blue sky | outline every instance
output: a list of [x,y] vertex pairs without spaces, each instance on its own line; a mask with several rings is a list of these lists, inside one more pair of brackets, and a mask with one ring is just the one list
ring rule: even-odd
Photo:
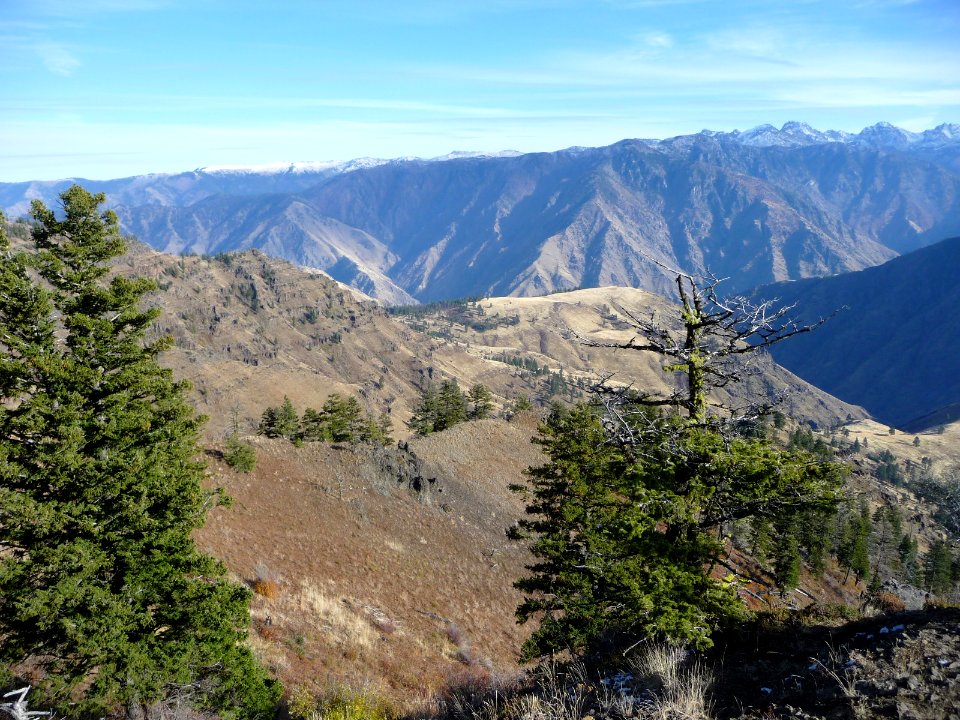
[[960,120],[960,8],[958,0],[593,0],[433,0],[273,2],[262,0],[0,0],[0,181],[78,177],[100,179],[152,172],[174,172],[212,165],[251,165],[282,161],[442,155],[454,150],[553,150],[574,145],[600,146],[628,137],[667,137],[705,129],[728,130],[799,119],[819,128],[854,131],[883,120],[914,130]]

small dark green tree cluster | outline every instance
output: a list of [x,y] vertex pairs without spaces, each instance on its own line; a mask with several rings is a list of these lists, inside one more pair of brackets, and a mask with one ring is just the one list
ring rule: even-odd
[[263,412],[257,433],[273,438],[286,438],[296,442],[376,443],[385,445],[393,442],[391,436],[392,428],[389,416],[384,413],[375,419],[366,414],[355,397],[345,397],[335,392],[328,396],[321,409],[307,408],[300,417],[289,397],[285,396],[281,406],[269,407]]
[[493,408],[492,395],[487,387],[479,383],[472,386],[466,394],[462,392],[456,379],[442,381],[439,388],[433,383],[428,383],[421,393],[420,399],[407,425],[418,434],[423,435],[444,430],[464,421],[482,419],[490,416]]
[[833,528],[836,512],[831,505],[798,510],[793,507],[783,514],[775,516],[755,515],[748,520],[745,545],[755,559],[763,565],[770,565],[778,586],[783,594],[799,585],[801,569],[806,566],[811,574],[818,575],[825,571],[827,555],[833,550]]
[[32,207],[32,246],[14,253],[0,235],[0,639],[0,663],[37,672],[44,702],[74,718],[96,718],[112,712],[139,718],[173,694],[189,695],[194,706],[216,710],[224,717],[272,717],[278,695],[244,643],[249,622],[249,591],[227,579],[223,565],[196,549],[191,533],[202,524],[212,495],[203,489],[197,434],[202,421],[185,401],[186,383],[176,382],[156,361],[170,341],[147,342],[145,336],[159,312],[139,309],[141,298],[154,287],[151,281],[108,276],[111,260],[126,251],[115,214],[99,210],[105,199],[75,185],[61,195],[62,212],[56,214],[37,200]]
[[[517,612],[520,621],[538,618],[540,623],[522,649],[526,660],[565,650],[579,652],[633,644],[637,638],[663,637],[707,646],[714,627],[743,613],[732,575],[721,581],[710,571],[724,560],[726,534],[731,524],[755,517],[793,521],[804,513],[830,513],[838,500],[844,469],[801,448],[784,449],[773,445],[763,433],[738,434],[738,429],[755,426],[745,415],[726,420],[710,412],[709,388],[738,379],[739,368],[730,360],[752,350],[744,341],[758,336],[761,347],[806,329],[775,326],[779,315],[740,301],[725,303],[685,274],[677,277],[681,298],[680,331],[628,314],[642,340],[607,346],[658,353],[672,362],[666,369],[680,373],[686,386],[664,398],[605,387],[598,388],[603,406],[578,405],[569,411],[557,405],[541,427],[538,441],[549,461],[528,471],[528,482],[517,489],[528,497],[527,514],[512,531],[512,536],[530,538],[534,562],[516,585],[526,595]],[[778,554],[783,586],[797,582],[799,534],[784,532]]]
[[235,432],[230,434],[227,439],[223,457],[225,462],[231,467],[240,472],[248,473],[253,471],[256,467],[257,459],[256,449],[249,443],[241,439],[238,433]]
[[870,540],[872,532],[872,524],[871,515],[867,504],[864,499],[860,504],[859,509],[840,516],[841,524],[837,549],[837,557],[842,567],[846,568],[848,577],[851,570],[859,581],[869,578],[871,569],[870,554]]
[[266,408],[262,414],[260,423],[257,432],[270,438],[284,438],[292,440],[297,437],[300,427],[298,414],[289,397],[285,395],[281,406],[271,406]]
[[[542,426],[538,441],[551,461],[545,466],[530,469],[528,483],[520,489],[532,499],[513,536],[533,536],[531,549],[537,560],[516,584],[527,596],[517,611],[521,621],[539,616],[540,625],[523,647],[527,660],[565,649],[580,651],[639,637],[666,637],[708,646],[712,628],[743,613],[734,582],[715,580],[706,570],[723,559],[723,527],[759,513],[780,517],[832,507],[842,475],[837,466],[820,462],[806,452],[782,450],[761,439],[728,438],[714,430],[685,431],[674,421],[649,410],[645,416],[643,446],[610,443],[597,409],[580,404],[569,411],[557,405]],[[795,534],[784,534],[795,550],[778,554],[792,564],[780,568],[786,586],[795,582],[799,569]]]
[[960,558],[956,557],[947,541],[939,540],[932,544],[924,559],[924,572],[923,583],[925,588],[937,595],[946,596],[953,591],[960,579]]

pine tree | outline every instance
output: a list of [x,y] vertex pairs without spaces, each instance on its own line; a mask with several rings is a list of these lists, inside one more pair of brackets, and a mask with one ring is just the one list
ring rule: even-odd
[[765,565],[774,548],[774,543],[772,523],[769,518],[762,516],[756,516],[750,519],[749,526],[750,554],[760,563]]
[[278,428],[278,408],[273,406],[268,406],[262,413],[260,422],[257,429],[257,433],[272,438],[281,437]]
[[467,419],[466,400],[456,380],[443,380],[439,391],[437,420],[434,424],[434,431],[441,431],[449,428]]
[[918,579],[919,568],[918,561],[918,543],[915,537],[904,533],[898,547],[898,558],[900,562],[901,570],[901,577],[907,582],[913,584],[919,584]]
[[362,410],[356,398],[351,396],[346,398],[335,393],[327,397],[321,411],[324,427],[324,437],[334,442],[355,442],[363,431],[361,427],[363,420]]
[[413,412],[412,416],[407,425],[419,435],[425,435],[435,431],[439,415],[439,399],[436,387],[431,381],[423,390],[419,401]]
[[872,523],[868,505],[863,500],[858,513],[852,512],[848,514],[842,532],[837,554],[840,564],[847,568],[847,576],[852,570],[859,581],[869,576],[870,570],[869,544],[872,531]]
[[285,395],[282,404],[276,412],[276,432],[282,437],[289,439],[294,439],[297,435],[299,431],[299,417],[289,397]]
[[557,411],[541,427],[540,441],[549,462],[529,471],[527,517],[520,521],[516,535],[530,536],[535,561],[515,585],[526,594],[517,614],[521,621],[538,616],[540,625],[523,648],[528,660],[562,650],[580,651],[635,642],[637,637],[665,637],[707,647],[713,628],[744,611],[731,582],[715,580],[708,572],[723,556],[726,527],[757,516],[780,517],[835,507],[843,469],[801,448],[781,450],[761,434],[738,435],[750,417],[722,418],[710,406],[710,387],[736,381],[742,374],[734,358],[752,351],[747,341],[754,338],[762,348],[806,329],[776,325],[782,314],[737,298],[725,303],[716,297],[713,284],[704,289],[689,276],[678,276],[682,331],[622,311],[631,319],[638,336],[624,344],[587,343],[658,354],[672,362],[666,369],[681,374],[685,387],[665,398],[604,386],[595,389],[604,407],[592,415],[585,409],[576,409],[568,418]]
[[319,411],[309,407],[304,410],[301,420],[301,428],[300,433],[303,440],[308,441],[317,441],[330,440],[327,431],[327,427],[325,423],[323,414]]
[[924,560],[924,587],[938,595],[945,595],[951,591],[954,585],[953,572],[953,556],[949,546],[945,541],[939,540],[932,544]]
[[155,360],[170,341],[146,342],[144,337],[159,312],[139,310],[139,301],[154,285],[145,279],[107,278],[110,260],[126,251],[115,213],[99,211],[104,198],[74,186],[62,194],[63,220],[37,200],[33,205],[33,249],[14,253],[3,243],[0,267],[0,548],[0,662],[28,664],[40,672],[44,700],[73,717],[97,717],[120,710],[141,718],[146,707],[179,690],[192,692],[194,704],[219,710],[226,717],[272,717],[276,696],[244,643],[249,620],[247,590],[226,579],[224,566],[196,549],[191,533],[203,523],[210,496],[201,486],[205,466],[198,462],[197,434],[202,421],[184,400],[187,384],[175,381]]
[[534,406],[527,395],[519,393],[515,398],[509,412],[510,418],[520,413],[528,412],[533,410]]
[[836,509],[832,507],[823,507],[804,510],[799,514],[796,522],[797,532],[797,539],[800,547],[805,553],[805,559],[811,572],[818,575],[822,575],[826,567],[826,557],[831,548],[832,540],[832,534],[830,530],[835,521]]
[[477,383],[471,387],[468,393],[467,398],[471,406],[468,415],[469,420],[483,419],[489,417],[493,408],[492,397],[489,389],[483,384]]
[[782,524],[781,529],[777,536],[774,548],[774,571],[778,586],[783,594],[797,587],[800,577],[800,558],[796,519],[786,519]]
[[368,419],[368,428],[366,432],[368,441],[385,446],[393,443],[392,433],[393,429],[391,417],[388,413],[384,412],[378,416],[377,420]]

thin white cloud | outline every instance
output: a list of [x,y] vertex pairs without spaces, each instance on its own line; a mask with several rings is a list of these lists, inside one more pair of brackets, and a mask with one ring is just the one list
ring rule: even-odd
[[60,44],[52,42],[43,42],[35,46],[34,49],[47,69],[52,73],[63,76],[70,76],[81,64],[79,60]]
[[657,31],[653,31],[643,34],[641,37],[641,41],[651,48],[671,48],[674,44],[674,39],[669,33]]
[[885,87],[839,87],[814,86],[805,88],[796,88],[775,93],[774,97],[782,102],[796,106],[814,108],[842,108],[897,107],[936,108],[960,105],[960,87],[928,90],[896,89]]

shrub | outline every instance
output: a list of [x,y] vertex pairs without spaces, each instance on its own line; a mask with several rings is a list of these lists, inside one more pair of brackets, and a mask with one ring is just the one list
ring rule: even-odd
[[288,713],[291,718],[302,720],[390,720],[397,716],[391,706],[383,699],[364,693],[359,693],[339,685],[324,697],[318,698],[310,691],[302,687],[295,689],[288,702]]
[[882,613],[903,612],[906,608],[904,601],[897,594],[887,591],[880,591],[873,598],[871,604],[878,608]]
[[255,448],[250,444],[241,440],[237,434],[233,433],[228,437],[224,454],[224,461],[232,468],[240,472],[249,473],[255,469],[257,461],[257,456]]
[[252,587],[255,593],[268,599],[274,599],[278,597],[280,593],[280,586],[279,577],[271,570],[263,564],[258,564],[256,568]]

